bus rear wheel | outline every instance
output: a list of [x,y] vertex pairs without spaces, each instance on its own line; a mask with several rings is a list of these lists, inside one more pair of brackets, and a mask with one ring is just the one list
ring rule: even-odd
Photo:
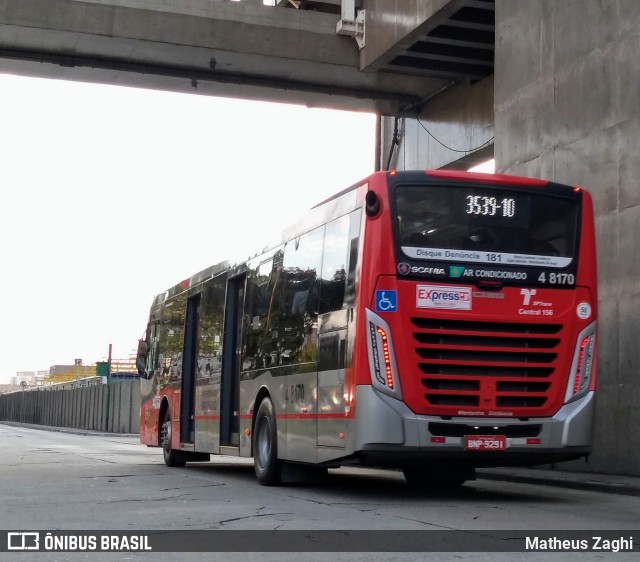
[[258,481],[262,485],[269,486],[278,485],[281,481],[282,464],[277,457],[277,435],[276,420],[273,405],[270,398],[264,398],[260,404],[257,412],[253,436],[253,444],[254,466],[256,476]]
[[160,444],[163,450],[164,461],[167,467],[185,467],[186,461],[180,451],[171,448],[171,420],[169,410],[167,409],[163,418],[160,435]]

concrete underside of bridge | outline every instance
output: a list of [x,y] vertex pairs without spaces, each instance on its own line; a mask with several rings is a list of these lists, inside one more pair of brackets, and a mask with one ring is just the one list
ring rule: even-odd
[[450,78],[403,74],[390,71],[361,71],[358,45],[352,38],[336,34],[337,16],[320,12],[273,8],[256,1],[232,2],[225,0],[107,0],[0,0],[0,56],[2,71],[58,78],[154,88],[211,95],[276,101],[353,110],[375,111],[384,114],[415,111],[424,97],[433,94],[451,82]]
[[0,72],[148,87],[210,95],[261,99],[382,114],[379,164],[400,169],[463,167],[496,154],[497,170],[585,186],[594,194],[599,248],[599,391],[595,451],[588,463],[570,463],[573,469],[640,475],[640,386],[637,375],[640,347],[634,339],[640,328],[640,247],[634,240],[640,236],[640,187],[636,178],[640,165],[640,58],[640,11],[635,0],[495,0],[495,21],[487,18],[487,8],[494,0],[360,0],[365,12],[365,46],[361,51],[353,38],[335,35],[337,15],[323,12],[263,7],[258,0],[239,2],[195,0],[0,0]]

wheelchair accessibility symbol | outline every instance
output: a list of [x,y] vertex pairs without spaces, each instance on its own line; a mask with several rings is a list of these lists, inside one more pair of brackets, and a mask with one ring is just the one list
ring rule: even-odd
[[385,291],[376,291],[375,297],[376,307],[376,312],[397,312],[397,291],[393,290],[387,290]]

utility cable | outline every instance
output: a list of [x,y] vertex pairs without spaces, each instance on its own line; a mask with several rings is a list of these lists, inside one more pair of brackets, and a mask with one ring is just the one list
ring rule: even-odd
[[485,142],[478,146],[478,147],[466,150],[459,150],[449,147],[434,136],[420,120],[419,118],[415,118],[420,125],[432,139],[445,148],[451,151],[458,153],[469,153],[474,152],[488,145],[494,141],[495,135]]

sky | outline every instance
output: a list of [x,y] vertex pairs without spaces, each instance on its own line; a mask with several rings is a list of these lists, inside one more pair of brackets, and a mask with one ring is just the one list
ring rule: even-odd
[[374,172],[375,115],[343,112],[168,92],[0,75],[0,243],[2,263],[0,290],[3,317],[0,326],[0,384],[7,383],[16,372],[47,370],[55,364],[71,364],[79,357],[85,365],[106,360],[110,343],[114,360],[130,357],[145,329],[152,297],[191,275],[225,259],[248,256],[279,240],[280,232],[315,204]]

